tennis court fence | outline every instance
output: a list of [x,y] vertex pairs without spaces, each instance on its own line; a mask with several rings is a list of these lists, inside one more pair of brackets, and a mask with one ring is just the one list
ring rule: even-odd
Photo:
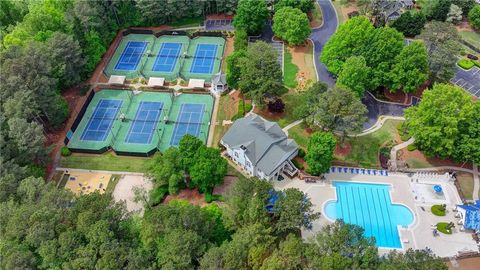
[[65,145],[67,145],[71,138],[73,134],[77,129],[79,125],[87,110],[87,109],[91,102],[95,94],[94,90],[92,89],[91,89],[84,104],[78,113],[70,129],[67,133],[67,135],[64,140]]

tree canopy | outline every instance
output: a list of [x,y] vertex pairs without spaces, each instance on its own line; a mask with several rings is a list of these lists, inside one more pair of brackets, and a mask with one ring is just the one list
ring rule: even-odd
[[352,91],[356,94],[357,97],[361,98],[368,87],[370,78],[370,74],[371,70],[366,64],[365,58],[361,56],[350,56],[346,61],[343,66],[342,70],[339,74],[337,81],[337,85],[340,87],[343,87]]
[[267,21],[269,15],[269,11],[267,7],[266,1],[248,0],[239,0],[234,19],[233,24],[236,29],[245,30],[249,35],[258,34],[263,30]]
[[479,29],[480,29],[480,6],[478,5],[477,5],[471,9],[468,14],[468,19],[470,23],[474,28]]
[[310,137],[307,148],[307,153],[305,159],[308,165],[308,173],[315,175],[319,175],[326,172],[331,166],[333,159],[333,155],[336,145],[336,141],[335,137],[332,133],[322,132],[316,132]]
[[315,0],[275,0],[274,3],[275,11],[276,11],[285,7],[299,8],[302,12],[306,13],[310,11],[314,8],[315,2]]
[[284,40],[290,45],[296,45],[303,44],[309,36],[311,32],[311,29],[309,24],[309,20],[306,14],[299,9],[293,8],[287,6],[278,10],[275,14],[273,18],[273,25],[272,29],[276,36]]
[[435,84],[432,89],[424,92],[420,105],[409,108],[405,111],[405,116],[409,134],[414,137],[417,147],[430,156],[438,156],[442,158],[452,157],[458,161],[476,162],[480,162],[480,149],[478,145],[480,138],[478,131],[478,121],[474,120],[473,115],[478,109],[478,104],[474,104],[469,95],[461,88],[447,84]]
[[403,33],[407,37],[414,37],[420,34],[423,29],[426,22],[426,18],[423,12],[414,12],[409,10],[403,13],[402,13],[400,17],[394,21],[393,20],[392,27],[398,31]]

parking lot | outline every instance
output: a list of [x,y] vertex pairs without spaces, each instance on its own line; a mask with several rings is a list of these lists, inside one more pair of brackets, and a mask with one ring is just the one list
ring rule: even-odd
[[480,98],[480,68],[476,67],[474,67],[469,70],[465,70],[461,68],[457,67],[457,69],[456,73],[454,77],[451,81],[452,83],[457,85],[469,92],[472,95],[478,98]]
[[212,19],[210,20],[206,20],[205,23],[205,28],[207,31],[212,30],[234,31],[234,27],[232,24],[233,20],[229,19]]

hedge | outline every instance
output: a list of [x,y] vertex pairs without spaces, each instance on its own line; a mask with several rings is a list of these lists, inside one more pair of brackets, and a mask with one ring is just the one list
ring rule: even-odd
[[206,192],[204,196],[205,196],[205,201],[208,203],[210,203],[214,201],[224,201],[224,199],[222,195],[212,194],[208,192]]
[[294,159],[293,158],[292,162],[295,166],[297,169],[301,170],[305,169],[304,168],[303,164]]
[[447,230],[448,223],[446,222],[438,222],[436,228],[437,226],[437,230],[445,234],[452,234],[452,230]]
[[68,147],[64,146],[61,148],[61,156],[65,156],[63,157],[70,156],[72,154],[70,150],[69,151]]
[[434,205],[431,207],[431,211],[434,215],[439,216],[445,216],[446,214],[446,210],[444,206],[442,205],[440,205],[436,204],[438,205]]
[[244,110],[243,101],[242,99],[239,103],[238,108],[238,112],[237,114],[233,116],[231,120],[234,121],[240,118],[244,117],[244,112],[246,113],[252,110],[253,106],[251,105],[253,104],[245,103],[245,112]]
[[164,185],[153,189],[150,194],[150,199],[151,201],[154,206],[159,204],[163,201],[164,197],[168,194],[168,185]]
[[306,154],[305,150],[303,148],[299,148],[298,152],[298,156],[301,158],[304,158]]
[[411,144],[407,146],[407,150],[409,151],[413,151],[417,149],[416,145],[415,144]]
[[467,70],[472,68],[475,64],[475,63],[468,59],[462,59],[460,60],[459,60],[457,64],[462,68]]

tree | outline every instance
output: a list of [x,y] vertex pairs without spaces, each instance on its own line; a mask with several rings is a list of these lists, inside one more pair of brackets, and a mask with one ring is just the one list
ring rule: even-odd
[[414,250],[410,248],[406,252],[402,253],[394,251],[387,254],[381,261],[378,268],[380,270],[390,270],[396,269],[400,270],[415,269],[430,269],[447,270],[448,268],[442,259],[432,254],[426,250]]
[[227,72],[226,76],[227,82],[230,88],[237,89],[241,74],[241,63],[245,60],[241,60],[246,57],[246,50],[238,50],[240,51],[235,51],[230,55],[228,56],[226,60],[227,64]]
[[330,168],[333,159],[333,155],[336,145],[336,139],[332,133],[322,132],[316,132],[310,137],[307,148],[307,153],[305,159],[308,165],[308,172],[314,175],[319,175],[326,172]]
[[158,263],[161,269],[191,269],[198,264],[198,261],[207,249],[206,241],[196,233],[191,231],[179,229],[174,229],[168,232],[159,240],[157,251],[158,249],[157,257]]
[[313,109],[314,105],[316,105],[319,100],[321,94],[328,90],[328,85],[320,81],[314,83],[304,91],[299,93],[296,97],[298,98],[298,102],[295,103],[299,104],[293,108],[293,115],[298,119],[305,119],[313,113]]
[[468,14],[468,19],[470,23],[474,28],[479,29],[480,29],[480,6],[478,5],[476,5],[476,6],[472,8]]
[[421,12],[414,12],[409,10],[409,11],[402,13],[402,15],[392,23],[392,27],[398,31],[403,33],[407,37],[414,37],[420,34],[425,25],[426,21],[425,15]]
[[361,56],[353,56],[348,58],[344,64],[342,70],[339,74],[337,81],[337,85],[353,91],[359,98],[362,97],[369,83],[370,77],[370,69],[371,68],[367,67],[365,59]]
[[395,58],[401,51],[404,45],[404,38],[402,34],[394,29],[389,27],[377,28],[373,31],[369,44],[362,49],[362,55],[365,59],[367,64],[371,69],[370,87],[374,89],[387,83],[388,78],[387,76],[394,63]]
[[259,41],[250,46],[249,47],[246,56],[240,61],[240,79],[238,85],[242,93],[250,97],[260,106],[264,104],[264,97],[277,97],[283,94],[287,91],[283,85],[282,73],[281,68],[277,60],[278,55],[271,45],[261,41]]
[[192,182],[198,188],[200,192],[212,192],[215,186],[223,183],[223,180],[226,173],[228,164],[226,160],[221,157],[221,153],[218,149],[210,148],[202,146],[196,153],[194,158],[195,162],[189,170]]
[[[417,106],[411,107],[405,110],[406,124],[410,135],[415,138],[415,145],[430,157],[436,155],[442,158],[454,157],[458,150],[456,146],[460,136],[459,124],[466,124],[466,115],[469,115],[474,108],[473,103],[469,95],[461,88],[447,84],[435,84],[432,89],[424,92],[422,98],[422,102]],[[476,138],[479,138],[477,133]]]
[[311,229],[312,225],[312,222],[320,217],[320,213],[313,210],[313,205],[307,195],[295,188],[289,188],[279,194],[279,198],[273,207],[273,217],[275,221],[275,231],[280,235],[284,235],[290,233],[298,233],[302,229]]
[[290,45],[296,45],[303,44],[310,34],[311,30],[308,19],[307,15],[297,8],[285,7],[278,10],[275,14],[273,18],[273,31],[277,37],[279,37],[284,40]]
[[235,18],[234,16],[233,24],[236,29],[240,29],[245,31],[251,35],[260,33],[263,29],[268,18],[269,12],[265,1],[249,0],[239,0],[237,8]]
[[326,66],[329,72],[333,73],[334,75],[338,75],[342,69],[345,62],[350,56],[360,55],[361,53],[370,42],[373,34],[374,28],[368,19],[363,16],[358,16],[347,21],[339,27],[337,31],[332,35],[323,48],[321,56],[321,60]]
[[196,163],[195,156],[199,149],[204,146],[203,142],[201,140],[194,136],[189,134],[185,134],[181,139],[179,143],[178,150],[180,157],[180,165],[183,170],[187,172],[189,171],[192,166]]
[[[147,176],[153,179],[155,184],[158,186],[164,186],[170,184],[170,180],[173,175],[179,175],[181,178],[181,169],[182,171],[179,149],[172,147],[165,151],[162,155],[157,155],[148,163],[147,168]],[[175,176],[172,180],[179,178]]]
[[409,45],[404,47],[399,55],[395,59],[395,63],[390,73],[391,86],[389,86],[391,93],[401,89],[407,93],[416,91],[428,78],[429,71],[428,66],[428,58],[426,49],[422,42],[415,41]]
[[243,50],[246,50],[248,47],[248,34],[243,30],[240,29],[235,31],[234,40],[234,48],[235,52]]
[[454,4],[458,6],[462,9],[462,13],[465,15],[469,13],[469,12],[476,4],[475,0],[452,0],[452,4]]
[[[370,268],[375,265],[377,258],[377,251],[374,238],[365,238],[363,235],[364,229],[356,225],[347,224],[338,219],[335,223],[324,226],[313,238],[309,247],[311,253],[309,257],[317,257],[318,261],[315,262],[316,266],[314,269],[320,269],[320,266],[335,265],[332,261],[340,264],[336,269],[357,269],[361,268],[365,269]],[[328,254],[328,257],[323,256]]]
[[462,17],[463,12],[461,8],[458,6],[454,4],[451,4],[447,15],[447,19],[444,21],[456,24],[462,20],[463,16]]
[[302,12],[307,13],[313,9],[315,4],[314,0],[275,0],[274,6],[276,12],[284,7],[290,7],[300,9]]
[[58,79],[60,91],[72,86],[75,84],[80,82],[82,72],[84,69],[84,64],[85,62],[82,56],[82,51],[78,42],[70,35],[58,32],[56,32],[47,40],[44,46],[44,52],[47,56],[52,66],[52,77]]
[[44,146],[45,138],[43,134],[43,130],[42,126],[34,122],[28,123],[25,119],[17,118],[12,118],[8,120],[9,134],[10,142],[15,144],[16,151],[15,155],[20,164],[27,164],[34,161],[41,162],[46,162],[46,152]]
[[306,269],[305,265],[307,261],[307,258],[305,253],[306,247],[302,240],[297,237],[293,234],[289,234],[284,241],[280,242],[279,245],[272,253],[263,263],[261,269]]
[[269,101],[268,105],[268,109],[270,112],[279,113],[283,113],[285,108],[285,105],[281,98],[277,98],[279,99],[275,99],[275,101]]
[[475,121],[478,119],[478,115],[480,115],[480,102],[476,102],[472,105],[474,106],[472,110],[466,110],[463,112],[464,116],[461,119],[458,126],[459,132],[459,138],[455,142],[455,149],[454,158],[457,160],[471,161],[477,164],[480,164],[480,148],[477,146],[480,145],[480,121]]
[[432,10],[431,17],[432,19],[437,21],[444,22],[447,18],[447,14],[449,13],[451,4],[451,0],[438,0],[437,4],[435,5],[434,6]]
[[432,21],[431,23],[427,24],[425,28],[418,37],[418,38],[423,40],[427,49],[429,63],[430,77],[431,82],[447,82],[453,77],[456,66],[457,56],[460,51],[460,38],[454,26],[448,23]]
[[322,129],[325,130],[340,132],[341,134],[342,141],[349,132],[357,132],[361,130],[366,119],[365,115],[367,111],[366,107],[361,102],[353,93],[353,92],[339,88],[333,88],[322,94],[318,102],[315,106],[314,110],[312,123]]

